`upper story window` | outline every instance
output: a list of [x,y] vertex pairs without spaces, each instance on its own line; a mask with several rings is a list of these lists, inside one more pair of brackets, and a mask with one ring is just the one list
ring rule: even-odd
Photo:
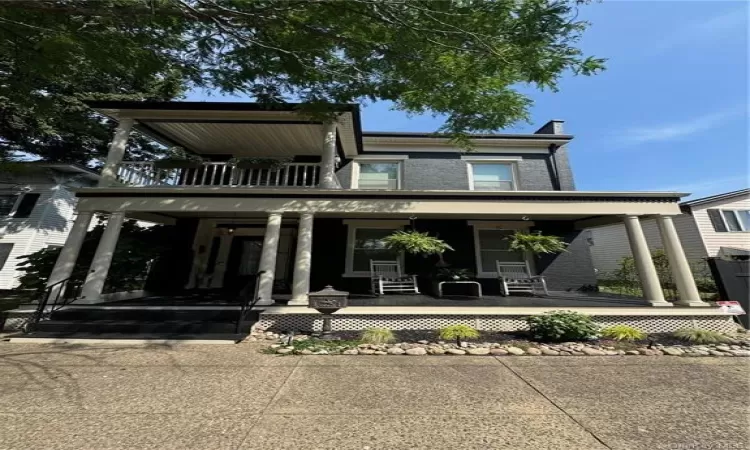
[[28,218],[31,214],[41,194],[35,193],[27,193],[22,195],[16,194],[4,194],[0,195],[0,217],[12,216],[14,218]]
[[727,231],[732,232],[750,231],[750,210],[722,210],[722,215]]
[[516,173],[514,162],[499,162],[469,161],[469,181],[471,190],[496,191],[502,191],[517,190]]
[[402,165],[401,160],[406,158],[393,157],[383,158],[372,158],[364,158],[355,160],[353,168],[352,179],[352,189],[375,189],[390,190],[401,189],[402,185]]

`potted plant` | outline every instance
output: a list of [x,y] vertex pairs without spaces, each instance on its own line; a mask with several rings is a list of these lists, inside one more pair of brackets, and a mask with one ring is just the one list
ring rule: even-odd
[[204,161],[200,156],[186,151],[180,147],[172,147],[168,149],[166,157],[160,160],[154,161],[153,168],[160,169],[175,169],[200,168]]
[[539,231],[531,233],[527,232],[517,231],[514,234],[506,238],[509,242],[509,246],[510,250],[514,251],[531,253],[536,255],[543,254],[559,253],[567,251],[566,249],[569,244],[565,242],[559,236],[544,235]]
[[240,169],[263,169],[276,170],[280,169],[292,161],[292,158],[255,157],[235,157],[228,160],[228,165],[236,167]]
[[399,230],[384,238],[383,242],[386,248],[399,252],[425,256],[434,255],[441,255],[447,250],[454,250],[452,247],[443,241],[426,233],[422,233],[414,230],[408,231],[401,231]]
[[441,267],[436,270],[435,276],[435,280],[440,281],[464,281],[473,280],[475,277],[475,273],[468,269],[462,268]]

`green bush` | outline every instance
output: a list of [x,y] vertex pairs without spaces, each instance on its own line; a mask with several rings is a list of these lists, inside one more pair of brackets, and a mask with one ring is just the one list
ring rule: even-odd
[[371,328],[363,331],[361,335],[360,339],[363,343],[370,344],[382,344],[394,342],[396,340],[394,335],[392,331],[388,329],[382,328]]
[[452,325],[439,330],[439,337],[444,340],[456,340],[457,344],[460,345],[463,339],[477,339],[480,335],[479,331],[474,328],[467,325],[458,324],[460,325]]
[[728,342],[730,339],[726,336],[720,333],[712,331],[695,328],[685,328],[675,331],[673,334],[676,338],[692,344],[715,344]]
[[626,325],[616,325],[604,329],[601,333],[602,337],[613,339],[619,341],[633,341],[645,339],[647,334],[636,328]]
[[561,341],[586,340],[594,338],[597,334],[598,328],[592,320],[590,316],[569,311],[553,311],[545,314],[531,316],[526,319],[529,326],[529,330],[534,339],[545,341]]

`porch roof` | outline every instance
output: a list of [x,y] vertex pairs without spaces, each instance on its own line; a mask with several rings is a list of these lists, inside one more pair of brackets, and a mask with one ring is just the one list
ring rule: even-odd
[[[117,121],[126,118],[136,119],[136,129],[164,145],[182,147],[191,152],[203,155],[226,155],[271,156],[320,155],[325,128],[322,119],[301,111],[302,105],[293,103],[277,104],[215,102],[176,102],[88,101],[87,105],[96,111]],[[338,113],[338,149],[345,156],[356,155],[362,151],[362,143],[359,106],[354,104],[334,104],[327,107],[331,111]]]
[[258,188],[247,189],[225,188],[110,188],[78,189],[80,211],[124,211],[133,217],[139,212],[174,218],[185,217],[223,217],[242,218],[263,217],[270,211],[280,211],[291,215],[304,212],[312,212],[321,217],[407,218],[413,215],[421,217],[502,220],[517,220],[527,217],[533,220],[573,220],[580,229],[618,222],[623,215],[675,215],[680,213],[678,202],[683,194],[662,192],[526,191],[496,192],[470,191],[387,191],[300,189],[295,190]]

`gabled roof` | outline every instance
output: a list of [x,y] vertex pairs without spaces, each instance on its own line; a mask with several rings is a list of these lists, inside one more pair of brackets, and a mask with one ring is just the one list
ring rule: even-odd
[[685,207],[692,207],[707,203],[709,203],[724,200],[728,200],[750,194],[750,188],[749,188],[739,190],[705,197],[704,197],[687,201],[681,203],[680,206]]

